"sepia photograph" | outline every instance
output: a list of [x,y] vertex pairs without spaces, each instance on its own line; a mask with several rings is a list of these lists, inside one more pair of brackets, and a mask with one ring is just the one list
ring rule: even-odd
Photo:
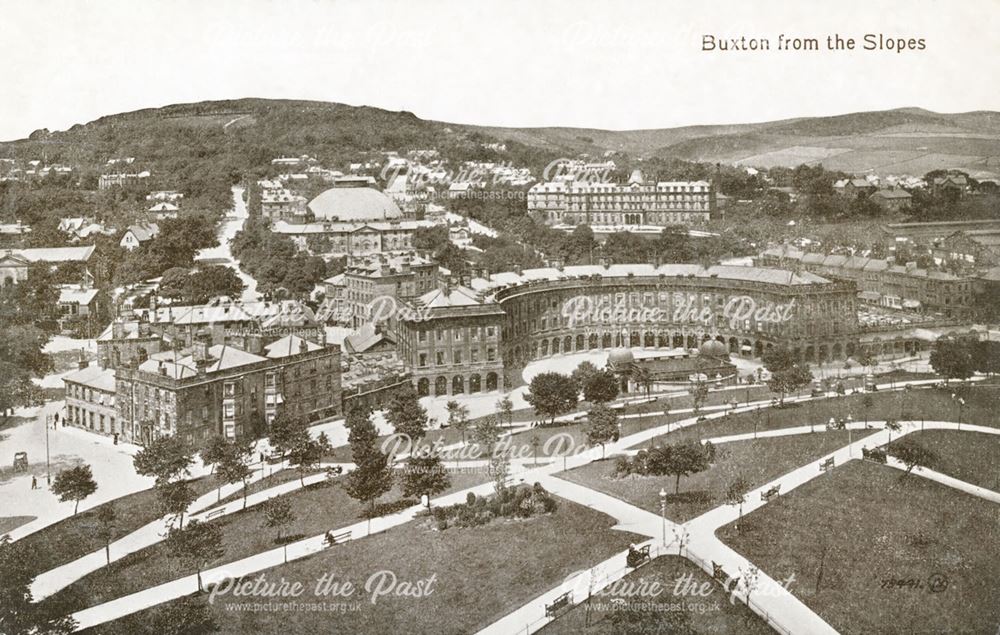
[[0,0],[0,54],[6,79],[0,100],[0,635],[838,635],[1000,635],[1000,4],[1000,0],[210,0]]

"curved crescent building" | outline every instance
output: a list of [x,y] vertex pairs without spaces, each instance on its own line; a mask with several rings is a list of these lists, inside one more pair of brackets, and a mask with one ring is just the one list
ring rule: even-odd
[[[858,328],[855,284],[835,282],[811,273],[757,267],[629,264],[546,268],[502,273],[472,280],[472,289],[435,291],[414,303],[415,316],[399,321],[400,351],[411,367],[420,392],[427,394],[451,394],[486,389],[482,375],[507,377],[532,360],[571,352],[628,347],[658,348],[695,347],[710,338],[724,343],[731,354],[759,357],[776,344],[786,347],[803,361],[816,362],[852,356],[857,346]],[[472,352],[481,340],[473,340],[469,325],[478,329],[484,325],[497,326],[498,339],[489,343],[497,348],[487,369],[469,365],[470,360],[482,365],[483,351]],[[450,302],[444,312],[440,294],[461,293],[461,302]]]

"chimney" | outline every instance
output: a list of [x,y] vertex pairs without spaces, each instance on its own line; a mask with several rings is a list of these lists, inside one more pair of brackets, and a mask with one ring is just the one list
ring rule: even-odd
[[167,374],[167,369],[163,361],[161,360],[158,364],[158,370],[160,375],[162,376],[166,376]]
[[112,323],[112,339],[122,339],[124,336],[124,324],[120,321],[116,320],[116,321]]
[[300,339],[299,344],[299,352],[300,354],[305,353],[308,351],[308,347],[307,343],[304,339]]

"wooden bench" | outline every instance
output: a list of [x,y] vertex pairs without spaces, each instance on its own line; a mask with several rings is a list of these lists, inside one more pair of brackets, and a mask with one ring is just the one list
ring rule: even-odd
[[211,520],[220,517],[226,513],[226,509],[224,508],[219,508],[208,513],[205,517],[206,520]]
[[352,530],[348,530],[335,534],[331,534],[327,532],[325,539],[326,546],[329,547],[346,542],[350,541],[352,534]]
[[630,549],[627,555],[626,562],[628,567],[635,568],[650,560],[650,547],[648,544],[637,549]]
[[779,495],[781,485],[779,484],[766,491],[761,493],[761,500],[767,503],[770,499]]
[[820,472],[826,472],[835,467],[835,461],[834,457],[831,457],[825,461],[824,461],[819,464],[819,468]]
[[713,578],[719,581],[724,585],[728,582],[730,578],[729,574],[725,571],[723,567],[714,561],[712,561],[713,573]]
[[563,594],[556,598],[552,603],[545,605],[545,613],[546,617],[557,617],[558,615],[572,607],[572,591]]

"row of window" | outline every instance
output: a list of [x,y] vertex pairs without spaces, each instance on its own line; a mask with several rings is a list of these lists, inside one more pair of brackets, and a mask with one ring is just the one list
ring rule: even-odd
[[[449,365],[445,351],[439,351],[434,354],[435,366],[442,366]],[[456,350],[452,352],[452,364],[460,364],[464,363],[463,351]],[[418,367],[428,367],[429,353],[419,353],[418,362]],[[496,361],[496,350],[491,347],[486,350],[486,362],[492,362]],[[479,350],[473,348],[470,352],[469,363],[477,363],[480,361]]]

